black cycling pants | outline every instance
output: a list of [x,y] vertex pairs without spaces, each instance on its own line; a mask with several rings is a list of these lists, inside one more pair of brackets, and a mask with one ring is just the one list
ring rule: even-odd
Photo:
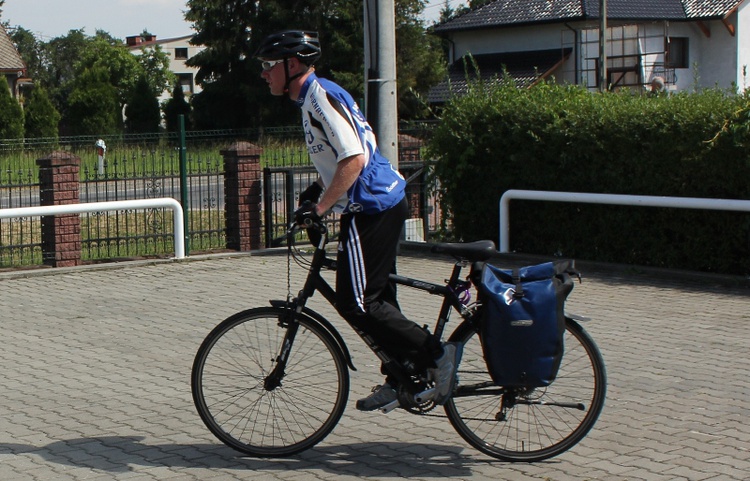
[[440,343],[434,336],[414,322],[407,319],[400,311],[396,296],[396,286],[388,280],[389,273],[394,272],[399,241],[404,222],[408,214],[407,200],[403,199],[399,204],[386,211],[372,215],[360,213],[343,215],[341,219],[341,231],[337,257],[336,287],[337,297],[337,311],[352,325],[369,336],[388,353],[400,360],[409,359],[426,367],[433,365],[433,360],[441,351]]

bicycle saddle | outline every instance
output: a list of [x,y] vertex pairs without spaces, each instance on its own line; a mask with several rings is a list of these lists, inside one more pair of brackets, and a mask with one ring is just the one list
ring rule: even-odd
[[436,253],[442,253],[451,255],[474,262],[487,260],[497,253],[495,243],[489,239],[465,243],[437,243],[432,246],[431,252]]

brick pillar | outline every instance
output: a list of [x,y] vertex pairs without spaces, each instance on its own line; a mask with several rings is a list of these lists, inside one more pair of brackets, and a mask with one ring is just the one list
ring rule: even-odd
[[[420,169],[425,167],[424,163],[421,158],[421,151],[423,144],[421,140],[410,136],[401,134],[399,137],[399,169],[403,176],[408,179]],[[409,205],[409,218],[419,218],[423,216],[423,211],[425,203],[425,183],[426,176],[423,172],[408,185],[406,191],[407,200]]]
[[240,141],[229,146],[220,152],[224,159],[225,181],[225,211],[226,233],[226,248],[240,251],[248,251],[262,248],[261,239],[262,224],[261,209],[261,202],[262,194],[261,183],[262,175],[260,161],[262,149],[248,142]]
[[[40,187],[40,205],[49,206],[79,203],[79,182],[80,158],[69,152],[55,151],[47,157],[38,159]],[[55,267],[64,267],[81,265],[81,238],[80,219],[79,214],[63,214],[42,217],[42,238],[43,264]]]

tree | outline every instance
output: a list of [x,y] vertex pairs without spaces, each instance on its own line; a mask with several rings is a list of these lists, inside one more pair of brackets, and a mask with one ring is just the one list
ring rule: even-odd
[[33,90],[30,99],[26,102],[25,109],[25,136],[28,138],[58,138],[58,126],[61,116],[51,101],[45,89],[40,86],[36,86]]
[[203,91],[193,96],[194,118],[196,128],[241,128],[258,124],[257,99],[261,86],[258,67],[254,67],[249,41],[251,28],[256,25],[257,7],[256,2],[245,0],[229,0],[221,2],[210,0],[188,0],[185,18],[193,23],[193,27],[197,32],[190,43],[197,45],[206,45],[205,49],[187,61],[187,65],[199,68],[195,81],[202,86]]
[[126,130],[131,133],[147,133],[158,132],[161,119],[159,104],[157,99],[148,80],[143,75],[138,81],[130,94],[125,110],[126,122],[125,121]]
[[83,30],[71,30],[66,35],[55,38],[46,43],[36,39],[30,31],[19,28],[14,31],[13,38],[29,69],[29,75],[35,80],[35,84],[45,88],[57,110],[62,113],[61,129],[65,130],[68,123],[69,105],[69,97],[74,87],[74,80],[87,70],[94,68],[104,69],[108,75],[109,83],[116,88],[119,104],[122,109],[140,77],[146,78],[154,95],[160,94],[174,82],[174,76],[169,69],[169,57],[160,46],[149,47],[141,51],[141,55],[133,55],[122,41],[101,30],[97,30],[94,36],[87,36]]
[[191,130],[191,118],[190,120],[191,109],[190,104],[186,101],[181,83],[177,82],[173,89],[172,96],[168,101],[166,101],[163,108],[167,131],[171,132],[175,132],[179,130],[179,116],[183,115],[185,119],[185,126],[186,130]]
[[[323,48],[323,55],[316,67],[318,73],[339,83],[358,99],[363,98],[364,38],[362,0],[270,0],[262,2],[235,0],[220,2],[213,0],[188,0],[186,16],[197,32],[191,43],[207,46],[205,50],[188,61],[189,65],[200,68],[196,81],[202,85],[203,91],[193,97],[194,115],[198,128],[239,127],[286,124],[298,121],[298,113],[291,103],[270,97],[265,84],[261,78],[259,65],[252,57],[260,42],[270,32],[291,28],[318,30]],[[396,0],[398,60],[403,66],[399,75],[399,95],[404,99],[401,103],[407,116],[418,115],[414,92],[424,92],[442,78],[440,69],[443,62],[435,40],[426,40],[427,33],[419,17],[424,7],[424,0]]]
[[446,0],[440,12],[440,17],[436,24],[444,23],[458,16],[468,12],[473,8],[473,2],[470,2],[469,7],[463,4],[459,4],[455,9],[451,7],[449,2]]
[[76,75],[76,63],[80,58],[88,40],[82,30],[71,30],[64,36],[57,37],[44,44],[45,67],[46,73],[43,78],[37,78],[39,84],[47,89],[53,102],[58,110],[63,114],[64,120],[67,108],[67,100],[71,90],[72,82]]
[[46,76],[45,63],[45,48],[43,42],[38,41],[32,32],[21,27],[16,27],[10,36],[11,39],[27,67],[27,71],[26,76],[38,82]]
[[116,88],[110,83],[110,74],[105,67],[95,66],[85,70],[72,82],[72,86],[68,101],[68,112],[67,117],[69,133],[73,135],[103,135],[120,133],[122,125],[122,117],[118,92]]
[[143,71],[143,76],[147,81],[150,88],[155,95],[159,95],[173,85],[176,79],[175,75],[170,69],[170,57],[159,44],[141,49],[140,55],[135,56]]
[[85,70],[95,68],[107,71],[109,83],[116,88],[121,107],[126,103],[128,97],[143,74],[143,69],[136,57],[121,43],[113,45],[107,37],[100,35],[89,40],[82,52],[80,58],[76,64],[75,69],[78,75]]
[[427,94],[430,87],[440,82],[447,75],[446,60],[441,45],[442,40],[426,31],[423,20],[419,18],[424,6],[422,0],[399,0],[397,4],[397,56],[397,76],[399,99],[398,106],[400,119],[417,119],[429,116],[429,108],[423,98]]
[[4,75],[0,75],[0,139],[23,139],[24,128],[23,123],[23,111],[17,100],[12,97],[7,79]]

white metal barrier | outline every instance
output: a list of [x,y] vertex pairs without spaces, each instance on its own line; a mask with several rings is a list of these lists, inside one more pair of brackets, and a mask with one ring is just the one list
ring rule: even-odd
[[161,207],[173,209],[173,221],[175,258],[180,259],[185,257],[185,245],[183,212],[181,204],[173,198],[155,198],[150,199],[68,204],[62,205],[13,208],[0,209],[0,219],[10,218],[53,215],[97,212],[113,210],[140,209],[157,208]]
[[500,201],[499,228],[500,252],[509,253],[509,205],[511,200],[529,200],[584,203],[678,208],[687,209],[738,211],[750,212],[750,200],[718,199],[679,197],[670,197],[606,194],[582,193],[547,191],[515,190],[508,190],[502,195]]

